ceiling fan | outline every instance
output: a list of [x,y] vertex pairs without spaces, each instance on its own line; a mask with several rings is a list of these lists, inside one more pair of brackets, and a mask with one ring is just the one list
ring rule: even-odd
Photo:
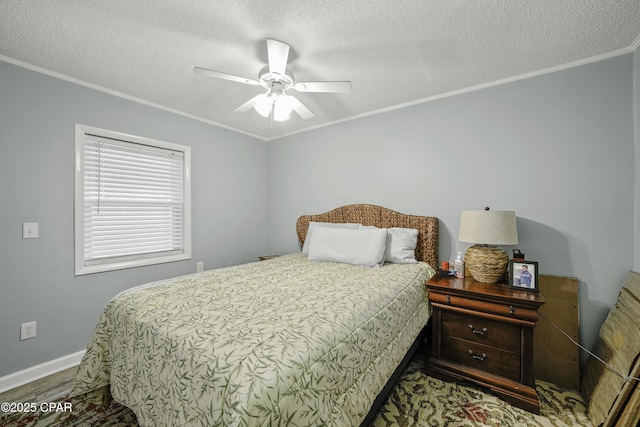
[[351,91],[351,81],[296,82],[293,75],[286,70],[290,46],[285,43],[271,39],[267,39],[268,65],[261,69],[256,80],[246,78],[200,67],[194,67],[195,73],[226,80],[252,85],[260,85],[267,89],[267,92],[257,95],[235,109],[238,112],[245,112],[253,108],[264,117],[271,116],[274,121],[283,121],[289,118],[291,111],[294,111],[304,119],[311,119],[315,115],[294,96],[285,92],[290,89],[303,92],[347,93]]

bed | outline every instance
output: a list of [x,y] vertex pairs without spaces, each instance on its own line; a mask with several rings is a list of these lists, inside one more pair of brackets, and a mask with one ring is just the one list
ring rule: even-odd
[[289,254],[264,261],[208,271],[134,287],[115,296],[104,309],[72,386],[72,395],[103,403],[112,398],[134,410],[141,426],[246,426],[297,425],[357,426],[369,423],[387,391],[417,345],[430,315],[425,284],[437,265],[438,219],[433,217],[406,215],[374,205],[347,205],[319,215],[304,215],[297,220],[296,229],[301,248],[312,223],[357,223],[360,227],[418,229],[414,263],[385,263],[380,267],[366,267],[340,262],[321,262],[312,259],[313,251]]

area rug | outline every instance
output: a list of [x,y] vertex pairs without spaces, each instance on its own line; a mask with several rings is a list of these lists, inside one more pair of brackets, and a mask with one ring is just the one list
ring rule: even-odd
[[392,426],[407,427],[459,426],[472,427],[480,426],[497,427],[572,427],[577,426],[592,427],[583,398],[577,391],[565,389],[544,381],[535,381],[540,403],[540,415],[536,415],[508,404],[489,392],[467,384],[444,382],[428,376],[424,372],[424,362],[413,362],[407,369],[381,409],[374,423],[374,427],[388,427]]
[[[374,427],[387,427],[391,426],[406,427],[462,426],[527,427],[568,427],[579,426],[592,427],[582,397],[577,392],[560,388],[549,383],[537,381],[537,389],[540,400],[541,415],[535,415],[510,405],[488,392],[469,385],[440,381],[425,374],[424,358],[417,357],[407,368],[374,421]],[[105,407],[70,398],[60,400],[61,408],[72,408],[71,412],[40,410],[27,414],[0,415],[0,424],[4,427],[133,427],[138,426],[135,415],[127,408],[115,402]]]

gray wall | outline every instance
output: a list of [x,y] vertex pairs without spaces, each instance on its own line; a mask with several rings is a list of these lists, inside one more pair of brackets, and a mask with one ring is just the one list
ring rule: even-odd
[[[254,260],[260,254],[268,253],[266,224],[267,194],[267,143],[197,121],[0,62],[0,232],[0,377],[22,369],[85,349],[103,306],[119,291],[149,281],[195,272],[197,261],[204,261],[206,269]],[[112,130],[192,146],[192,260],[79,277],[74,277],[73,238],[74,126],[76,122]],[[19,342],[20,323],[38,321],[36,338]],[[34,240],[22,240],[22,222],[38,222],[40,238]]]
[[[592,64],[311,131],[267,143],[229,131],[0,62],[0,286],[0,376],[82,350],[86,346],[102,308],[117,292],[138,284],[195,271],[195,261],[204,261],[206,269],[254,260],[259,254],[292,252],[297,249],[294,224],[300,214],[322,212],[348,203],[373,203],[408,213],[439,216],[441,223],[440,258],[451,259],[468,246],[457,241],[460,210],[484,208],[516,210],[521,248],[530,259],[538,260],[543,273],[579,277],[581,288],[581,331],[583,344],[591,348],[599,327],[616,297],[626,270],[640,268],[636,248],[640,248],[640,189],[638,140],[633,128],[640,120],[632,107],[640,105],[640,60],[635,53]],[[191,146],[193,151],[193,260],[79,277],[73,277],[73,126],[75,122]],[[38,320],[38,337],[20,343],[19,324]],[[22,222],[39,222],[40,239],[21,239]]]
[[633,101],[633,55],[629,54],[590,64],[299,134],[271,142],[269,153],[269,208],[271,248],[276,252],[289,252],[297,248],[293,224],[299,215],[324,212],[343,204],[372,203],[407,213],[438,216],[441,221],[440,259],[451,260],[469,245],[457,241],[460,211],[470,209],[516,210],[520,247],[529,260],[538,260],[541,273],[577,277],[580,281],[581,338],[586,347],[592,347],[601,324],[617,296],[625,273],[634,267],[634,239],[635,155]]

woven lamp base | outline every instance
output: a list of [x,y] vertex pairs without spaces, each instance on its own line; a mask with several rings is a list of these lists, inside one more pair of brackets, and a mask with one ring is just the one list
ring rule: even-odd
[[465,265],[472,277],[479,282],[493,284],[498,282],[503,276],[509,262],[509,256],[503,249],[496,247],[477,245],[473,245],[465,252]]

